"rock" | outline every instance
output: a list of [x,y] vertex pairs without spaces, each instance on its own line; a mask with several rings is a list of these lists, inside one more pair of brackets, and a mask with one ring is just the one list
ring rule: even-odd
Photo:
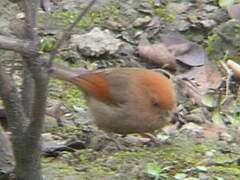
[[210,150],[212,151],[208,151],[205,153],[205,157],[206,156],[209,158],[211,158],[215,156],[216,154],[216,150]]
[[1,0],[0,3],[0,10],[1,14],[0,19],[0,34],[7,35],[9,36],[11,32],[11,29],[10,31],[9,27],[11,24],[12,19],[13,19],[14,15],[20,13],[20,8],[19,10],[18,4],[9,2],[8,0]]
[[176,20],[173,22],[173,24],[176,28],[178,31],[185,31],[189,29],[191,25],[188,21],[184,20],[178,20],[180,19]]
[[206,9],[206,12],[211,12],[219,8],[217,6],[209,5],[205,5],[204,8],[205,11]]
[[234,139],[233,136],[226,132],[220,132],[219,135],[219,140],[229,142],[227,143],[233,142]]
[[216,23],[217,24],[215,20],[211,19],[206,19],[208,20],[203,20],[199,22],[203,25],[204,28],[208,28],[209,29],[214,27],[215,25],[216,27]]
[[122,44],[122,43],[119,39],[115,38],[113,34],[108,30],[104,30],[104,31],[97,27],[93,29],[88,33],[81,35],[75,34],[71,36],[71,42],[72,46],[77,46],[78,49],[82,56],[83,55],[89,57],[99,57],[100,55],[109,54],[111,55],[115,53],[119,49]]
[[157,7],[161,6],[162,5],[166,4],[166,0],[154,0],[154,6]]
[[67,62],[71,64],[72,64],[76,63],[80,61],[81,57],[76,51],[70,50],[66,50],[68,51],[61,51],[59,54],[59,55],[61,58],[62,59]]
[[153,13],[152,5],[150,3],[146,2],[142,2],[141,4],[140,2],[140,8],[139,6],[138,11],[146,14],[152,15]]
[[235,48],[239,48],[240,46],[240,37],[238,33],[235,33],[239,31],[240,21],[238,20],[232,19],[228,21],[224,23],[223,23],[214,29],[215,31],[216,32],[221,35],[221,39],[222,38],[226,41],[227,41],[232,44]]
[[208,13],[208,17],[209,19],[213,19],[214,20],[218,23],[226,22],[229,18],[227,12],[225,11],[221,8],[218,8],[213,11],[214,12]]
[[172,13],[179,14],[186,13],[192,5],[192,3],[182,2],[184,3],[169,3],[167,6],[167,10],[170,12],[174,12]]
[[142,18],[138,18],[133,22],[133,26],[136,27],[140,27],[145,25],[151,21],[151,17],[150,16],[146,16]]
[[186,134],[190,136],[193,136],[202,137],[204,132],[204,128],[196,124],[192,123],[189,123],[185,124],[181,129],[181,133],[182,131],[185,135]]
[[63,139],[61,137],[54,135],[50,133],[44,133],[43,132],[42,137],[43,142],[47,142],[45,143],[50,142],[57,141]]

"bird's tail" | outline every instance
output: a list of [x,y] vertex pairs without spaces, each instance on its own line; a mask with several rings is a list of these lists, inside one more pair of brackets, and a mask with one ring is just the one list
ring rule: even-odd
[[62,65],[58,64],[54,64],[51,70],[52,76],[55,78],[70,82],[73,82],[74,78],[81,75],[86,73],[87,72],[89,71],[83,68],[72,68]]

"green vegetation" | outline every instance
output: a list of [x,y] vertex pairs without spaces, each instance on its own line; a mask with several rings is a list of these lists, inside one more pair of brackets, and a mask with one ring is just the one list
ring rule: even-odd
[[70,87],[69,87],[63,95],[63,102],[66,102],[69,107],[69,105],[72,106],[81,106],[85,104],[85,100],[82,93],[79,88],[75,87],[77,86],[72,86]]
[[164,168],[162,168],[159,164],[155,163],[148,163],[147,166],[147,174],[149,174],[151,178],[152,177],[155,179],[153,180],[158,180],[162,178],[166,178],[168,177],[167,173],[166,173]]
[[50,83],[50,85],[49,98],[59,100],[60,98],[64,105],[70,108],[73,108],[73,106],[77,107],[84,106],[85,104],[85,98],[83,94],[80,89],[75,86],[61,80],[56,79],[52,79]]
[[[94,11],[92,11],[86,14],[83,18],[77,25],[76,27],[82,29],[86,29],[91,27],[95,25],[102,24],[104,20],[105,20],[111,16],[111,17],[116,15],[118,12],[118,8],[117,4],[113,3],[112,4],[108,4],[101,7]],[[64,27],[68,25],[69,23],[73,22],[78,14],[79,13],[75,12],[66,11],[59,10],[54,12],[50,15],[45,15],[39,16],[39,19],[38,19],[41,24],[45,24],[48,21],[50,21],[49,19],[52,19],[51,22],[57,23],[56,24]]]
[[[65,178],[75,176],[80,179],[114,179],[119,178],[132,180],[140,178],[146,179],[148,177],[152,179],[178,179],[182,177],[187,178],[185,177],[198,179],[201,173],[213,178],[218,177],[236,179],[240,178],[240,171],[236,163],[228,163],[235,160],[238,155],[233,153],[222,153],[218,150],[224,148],[224,145],[214,143],[205,141],[204,143],[198,139],[188,138],[182,136],[174,138],[170,145],[161,145],[161,147],[150,147],[142,146],[128,147],[130,150],[120,151],[107,151],[103,149],[99,151],[89,148],[79,150],[73,153],[63,153],[56,159],[48,158],[44,158],[43,162],[44,172],[45,174],[51,170],[56,178],[60,176],[62,172],[67,172]],[[81,135],[81,129],[66,128],[64,131],[57,127],[52,133],[64,137],[71,136],[75,134]],[[213,156],[211,157],[206,156],[206,152],[213,152]],[[104,148],[110,144],[106,140]],[[234,147],[230,149],[234,151]],[[208,164],[212,161],[212,165]]]
[[166,9],[166,6],[158,6],[160,7],[155,7],[154,9],[154,13],[155,15],[160,17],[167,22],[171,22],[175,20],[176,18],[177,17]]
[[44,52],[48,52],[53,48],[56,41],[55,37],[53,36],[45,36],[41,38],[40,43],[41,43],[40,46],[40,51]]

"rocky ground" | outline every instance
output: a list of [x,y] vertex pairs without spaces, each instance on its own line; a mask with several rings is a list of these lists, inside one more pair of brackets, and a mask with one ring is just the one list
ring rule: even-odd
[[[137,1],[127,0],[114,1],[110,0],[101,0],[94,7],[74,29],[71,38],[67,41],[57,57],[56,62],[75,67],[84,67],[89,69],[126,66],[135,67],[160,68],[165,61],[162,57],[168,53],[174,58],[173,69],[166,68],[174,77],[194,79],[200,86],[194,90],[199,91],[200,96],[181,86],[176,79],[179,102],[178,116],[174,125],[165,128],[164,132],[156,132],[156,137],[169,143],[158,145],[149,143],[147,139],[134,134],[126,137],[115,136],[124,149],[119,150],[114,143],[106,137],[105,133],[97,129],[92,122],[85,103],[84,97],[77,88],[69,84],[58,80],[51,79],[48,105],[50,110],[61,104],[61,113],[57,115],[52,111],[59,121],[46,115],[43,137],[43,172],[45,180],[77,179],[95,179],[99,180],[116,179],[161,179],[192,180],[196,179],[207,180],[234,180],[240,179],[239,160],[239,104],[237,96],[237,81],[230,79],[229,95],[225,93],[227,81],[221,80],[228,77],[220,63],[228,59],[239,60],[239,21],[233,18],[229,12],[214,0],[194,1],[183,0],[173,1],[141,0]],[[68,0],[52,0],[50,13],[39,10],[39,29],[42,40],[41,49],[42,53],[47,53],[51,48],[62,30],[68,23],[73,21],[79,11],[86,7],[86,1]],[[14,4],[5,0],[0,2],[1,15],[0,26],[0,33],[9,34],[14,34],[21,23],[21,10]],[[0,176],[6,174],[11,166],[10,160],[0,156]],[[144,51],[148,48],[155,53],[151,45],[162,43],[157,52],[162,52],[160,59],[157,55],[148,54]],[[4,51],[0,51],[2,59],[16,59],[16,65],[18,56]],[[210,75],[204,71],[206,66],[210,66]],[[218,65],[218,73],[214,71]],[[8,153],[5,157],[12,157]],[[167,36],[171,31],[173,35]],[[0,152],[4,152],[0,147]]]

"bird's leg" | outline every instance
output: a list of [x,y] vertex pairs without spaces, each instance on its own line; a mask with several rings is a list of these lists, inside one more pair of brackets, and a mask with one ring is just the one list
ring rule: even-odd
[[123,146],[118,142],[120,141],[117,141],[114,137],[114,133],[108,132],[106,132],[106,138],[111,141],[115,144],[118,150],[123,150],[124,149]]
[[52,105],[54,106],[46,110],[46,115],[50,116],[56,119],[58,126],[63,126],[62,122],[61,117],[63,114],[63,112],[61,108],[62,107],[62,103],[58,103],[54,105]]

